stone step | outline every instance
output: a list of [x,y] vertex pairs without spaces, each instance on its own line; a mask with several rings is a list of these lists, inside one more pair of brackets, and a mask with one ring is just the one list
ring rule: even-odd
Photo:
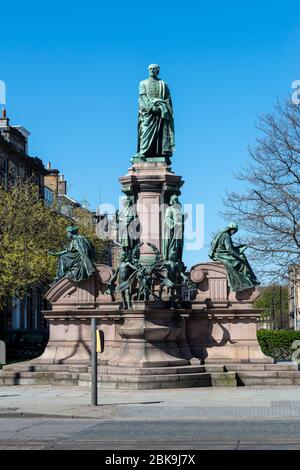
[[[105,388],[136,389],[182,388],[193,387],[214,387],[218,386],[225,387],[229,386],[234,387],[238,385],[253,386],[300,385],[300,372],[296,363],[283,364],[233,364],[222,366],[218,364],[211,364],[203,366],[191,366],[148,368],[141,368],[106,366],[99,366],[98,372],[99,386]],[[81,365],[50,365],[28,364],[14,364],[14,368],[6,367],[0,371],[0,385],[37,384],[68,385],[83,385],[90,386],[91,376],[89,366]]]
[[242,385],[249,386],[273,386],[294,385],[300,385],[300,377],[298,378],[293,377],[289,378],[288,377],[282,378],[277,377],[277,378],[255,377],[246,377],[242,379],[241,378],[242,384]]
[[[180,388],[178,389],[187,388],[194,388],[203,387],[208,388],[212,386],[211,381],[202,381],[198,382],[196,381],[188,382],[190,381],[178,382],[174,382],[162,381],[157,383],[151,382],[141,383],[137,382],[133,383],[117,382],[103,382],[99,383],[99,388],[106,389],[131,390],[148,390],[169,389]],[[90,386],[89,382],[81,381],[77,384],[80,386]]]
[[44,385],[42,384],[49,385],[47,384],[56,385],[78,385],[79,373],[57,372],[17,372],[7,372],[3,371],[1,374],[2,385],[29,385],[33,384]]
[[218,364],[209,364],[204,366],[206,372],[213,372],[211,373],[218,372],[226,372],[225,369],[224,365]]
[[[108,374],[98,373],[98,380],[107,382],[108,381],[131,382],[151,382],[149,381],[158,382],[161,380],[172,382],[179,381],[201,380],[205,380],[210,379],[210,374],[206,373],[179,374],[161,375],[132,375],[112,374]],[[90,380],[92,375],[85,373],[79,375],[79,380]]]
[[275,371],[298,371],[298,365],[299,364],[291,362],[293,363],[289,363],[267,364],[243,363],[238,364],[240,363],[230,364],[226,363],[224,366],[225,370],[232,371]]
[[291,371],[284,371],[276,370],[274,371],[239,371],[237,372],[239,376],[239,377],[243,378],[244,377],[257,377],[274,378],[279,377],[283,378],[287,377],[288,378],[295,377],[299,377],[300,379],[300,371],[295,371],[289,370]]
[[213,387],[236,387],[237,385],[237,377],[235,372],[213,372],[215,373],[210,373],[212,384]]
[[[186,387],[191,385],[185,385],[193,383],[197,386],[204,386],[208,387],[215,386],[237,386],[236,376],[235,372],[231,373],[227,373],[223,372],[219,373],[205,373],[197,373],[174,375],[147,375],[149,376],[141,375],[139,376],[135,375],[129,376],[117,374],[114,375],[110,374],[98,374],[98,378],[100,385],[109,383],[110,384],[123,384],[123,388],[126,388],[124,384],[129,384],[129,388],[131,388],[131,384],[137,384],[144,385],[146,389],[148,384],[150,388],[155,388],[154,385],[160,388]],[[79,384],[91,385],[90,384],[91,379],[90,374],[80,374],[79,379]],[[115,388],[121,388],[118,386]]]
[[[99,365],[98,368],[98,372],[103,374],[116,375],[142,375],[146,376],[153,375],[175,375],[180,374],[203,373],[207,372],[205,366],[186,366],[174,367],[170,367],[144,368],[129,367],[107,366],[103,366]],[[88,367],[88,372],[91,373],[91,367]]]
[[87,372],[89,366],[85,365],[77,365],[55,364],[36,364],[32,363],[28,364],[20,363],[20,364],[17,363],[5,366],[4,366],[2,370],[4,372],[70,372],[79,373],[83,372]]

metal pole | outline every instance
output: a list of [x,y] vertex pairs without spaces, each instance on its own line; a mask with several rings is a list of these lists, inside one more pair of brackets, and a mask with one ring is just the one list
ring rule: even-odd
[[91,395],[92,405],[97,406],[98,404],[97,384],[98,380],[97,373],[97,361],[96,340],[96,319],[92,317],[91,322],[91,388],[92,386]]
[[297,273],[296,266],[294,266],[294,329],[297,330],[297,308],[298,300],[297,295],[298,297],[297,286]]
[[273,330],[276,329],[275,326],[275,301],[274,296],[275,290],[273,286],[272,291],[272,314],[273,326],[272,328]]
[[280,317],[281,329],[283,329],[283,312],[282,297],[282,287],[280,284]]

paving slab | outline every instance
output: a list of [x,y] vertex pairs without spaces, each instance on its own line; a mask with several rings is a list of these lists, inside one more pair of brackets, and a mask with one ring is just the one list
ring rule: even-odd
[[245,387],[235,388],[219,387],[214,389],[202,387],[192,389],[130,390],[109,390],[99,389],[99,406],[93,407],[90,403],[91,397],[89,387],[55,386],[46,385],[42,386],[23,385],[18,387],[8,386],[0,386],[0,417],[27,416],[64,417],[124,419],[153,419],[186,418],[209,419],[280,418],[287,417],[291,419],[300,418],[300,386],[268,387]]

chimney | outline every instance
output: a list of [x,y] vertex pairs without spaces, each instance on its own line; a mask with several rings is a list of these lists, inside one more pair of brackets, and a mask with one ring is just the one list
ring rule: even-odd
[[59,171],[56,169],[52,169],[51,164],[51,162],[48,162],[47,165],[48,174],[44,176],[44,185],[52,190],[55,198],[57,198],[58,194],[59,178]]
[[5,106],[2,110],[0,120],[0,127],[8,127],[9,125],[9,119],[7,117],[6,109]]
[[64,178],[64,175],[62,174],[59,175],[58,186],[58,195],[66,195],[67,193],[67,183]]

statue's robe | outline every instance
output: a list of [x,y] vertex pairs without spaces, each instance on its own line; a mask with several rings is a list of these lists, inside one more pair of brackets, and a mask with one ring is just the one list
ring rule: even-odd
[[172,103],[168,85],[162,79],[156,79],[150,78],[140,82],[139,91],[139,106],[138,129],[138,146],[137,153],[134,157],[144,158],[157,157],[171,157],[175,146],[174,124]]
[[58,265],[57,280],[64,277],[72,281],[79,282],[89,278],[96,272],[96,268],[94,264],[96,258],[95,247],[86,237],[79,235],[74,235],[65,253],[60,256]]
[[137,242],[140,236],[140,226],[139,219],[136,213],[135,205],[130,205],[122,208],[122,209],[118,216],[118,220],[119,240],[120,244],[125,251],[129,250],[133,250],[133,249]]
[[260,284],[251,268],[247,259],[243,251],[245,246],[234,246],[231,236],[229,232],[231,228],[230,226],[217,234],[212,243],[209,256],[212,260],[220,262],[226,267],[228,278],[228,282],[231,292],[238,292],[246,289],[253,288]]
[[182,261],[184,238],[184,217],[181,210],[181,204],[173,204],[175,205],[168,206],[165,213],[164,229],[164,233],[162,251],[163,257],[166,261],[170,259],[171,255],[175,255],[177,261]]

